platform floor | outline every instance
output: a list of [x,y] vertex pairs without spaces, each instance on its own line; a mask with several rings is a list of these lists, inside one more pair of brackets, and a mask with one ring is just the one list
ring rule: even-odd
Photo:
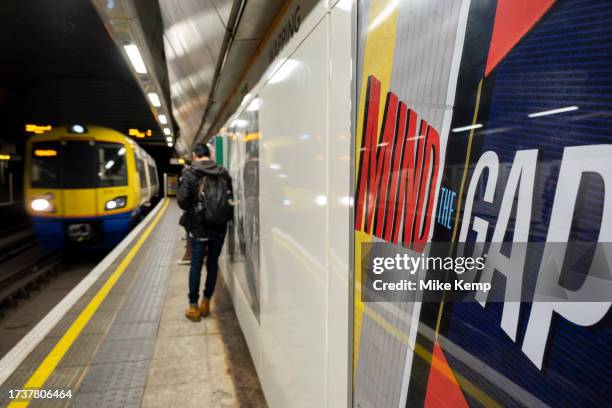
[[[181,239],[182,232],[177,224],[180,211],[173,200],[162,209],[158,221],[146,239],[141,239],[147,230],[104,272],[100,278],[38,345],[0,388],[0,406],[11,403],[9,390],[29,388],[44,390],[72,390],[72,399],[37,399],[18,402],[14,400],[12,406],[51,407],[240,407],[265,407],[265,401],[245,342],[232,307],[229,295],[220,278],[213,302],[211,316],[198,323],[189,322],[183,315],[187,302],[188,266],[179,266],[176,261],[182,254],[184,243]],[[110,282],[116,282],[108,291]]]

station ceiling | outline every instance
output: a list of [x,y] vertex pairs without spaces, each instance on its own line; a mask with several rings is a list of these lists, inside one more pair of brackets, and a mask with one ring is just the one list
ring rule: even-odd
[[57,125],[75,123],[86,123],[110,127],[127,134],[130,128],[153,131],[153,137],[137,140],[142,144],[165,146],[166,140],[139,83],[108,26],[109,22],[102,20],[93,3],[105,8],[122,7],[129,2],[134,10],[145,35],[149,54],[153,59],[151,70],[160,84],[163,97],[171,106],[170,125],[178,138],[176,146],[181,153],[186,153],[194,141],[204,139],[216,130],[223,107],[230,96],[236,97],[236,86],[276,16],[286,2],[282,0],[4,0],[0,2],[0,118],[3,128],[0,141],[23,141],[25,123]]
[[224,104],[248,66],[248,62],[264,38],[272,22],[285,2],[281,0],[159,0],[164,26],[164,41],[172,104],[174,116],[181,129],[181,140],[178,146],[180,150],[185,150],[196,140],[204,139],[217,129],[212,129]]
[[[95,124],[110,127],[126,133],[129,128],[151,129],[154,136],[138,141],[144,144],[165,145],[165,139],[133,74],[90,1],[78,0],[2,0],[0,4],[0,118],[2,125],[2,140],[15,141],[24,137],[24,124],[29,123],[59,125],[73,123]],[[162,31],[153,32],[149,30],[148,35],[160,37],[158,41],[151,41],[152,54],[162,59],[156,66],[158,77],[166,82],[161,84],[169,94],[161,37]],[[147,2],[146,13],[139,16],[144,27],[161,27],[161,15],[156,1]]]

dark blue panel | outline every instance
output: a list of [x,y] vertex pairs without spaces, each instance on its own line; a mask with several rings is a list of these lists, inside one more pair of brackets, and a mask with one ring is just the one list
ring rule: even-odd
[[[496,214],[516,151],[524,149],[538,149],[539,153],[531,220],[530,241],[545,241],[563,149],[568,146],[612,143],[612,4],[600,1],[566,1],[556,5],[495,70],[493,91],[484,130],[478,137],[484,138],[482,151],[495,151],[506,167],[500,174],[493,212],[489,204],[476,202],[474,209],[475,214]],[[485,364],[531,395],[552,406],[608,407],[612,391],[610,367],[612,359],[610,315],[596,327],[585,328],[572,324],[558,316],[554,317],[542,371],[536,368],[520,350],[530,310],[528,303],[523,305],[517,343],[513,342],[500,328],[502,304],[488,304],[485,310],[479,304],[454,304],[448,320],[447,335],[449,340],[483,362],[480,370],[447,352],[449,362],[455,371],[479,386],[481,390],[506,406],[516,404],[509,389],[497,388],[486,375]],[[596,241],[600,227],[603,198],[603,184],[601,178],[595,175],[583,178],[581,209],[577,214],[571,238],[577,241]],[[526,278],[535,282],[542,254],[530,254],[526,269]],[[577,105],[574,111],[529,119],[528,114]],[[514,223],[512,219],[506,239],[511,241]],[[492,220],[488,239],[496,223]],[[487,134],[487,130],[505,130]]]
[[62,250],[64,246],[64,241],[63,224],[61,220],[53,219],[48,219],[41,217],[32,217],[32,224],[36,235],[41,244],[46,248],[50,250]]

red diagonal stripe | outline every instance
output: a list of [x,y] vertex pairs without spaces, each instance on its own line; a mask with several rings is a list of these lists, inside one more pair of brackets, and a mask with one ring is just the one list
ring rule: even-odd
[[491,42],[485,70],[485,77],[489,74],[508,53],[521,39],[540,19],[553,4],[555,0],[499,0],[497,6]]

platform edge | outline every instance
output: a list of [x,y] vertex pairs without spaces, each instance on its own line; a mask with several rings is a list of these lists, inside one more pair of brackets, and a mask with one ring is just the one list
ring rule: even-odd
[[98,280],[103,274],[117,259],[124,251],[127,247],[133,243],[141,233],[151,222],[159,212],[167,198],[161,200],[149,214],[97,265],[93,268],[81,282],[76,286],[33,328],[0,360],[0,387],[6,381],[28,356],[40,343],[65,315]]

